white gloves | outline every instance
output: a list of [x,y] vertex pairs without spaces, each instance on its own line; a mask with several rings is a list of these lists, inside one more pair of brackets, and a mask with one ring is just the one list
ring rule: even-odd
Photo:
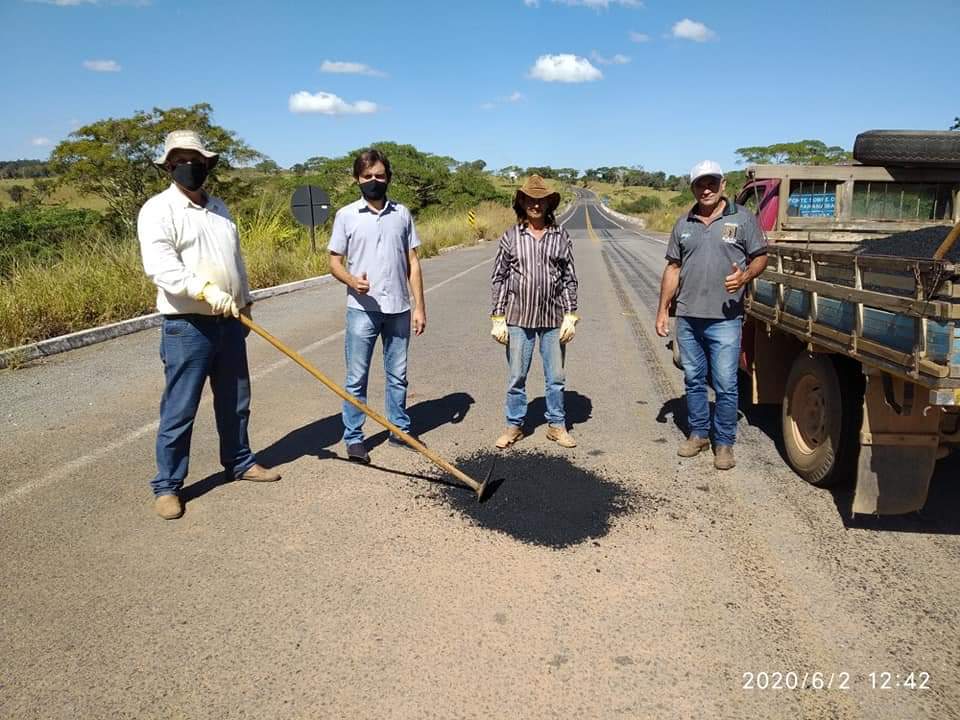
[[500,344],[506,345],[508,341],[508,330],[505,316],[492,316],[491,319],[492,323],[491,336]]
[[579,318],[576,314],[569,313],[564,316],[560,330],[560,343],[565,344],[572,340],[575,334],[575,326]]
[[208,282],[201,291],[200,298],[208,303],[211,307],[215,315],[239,317],[239,311],[233,297],[219,288],[214,284]]

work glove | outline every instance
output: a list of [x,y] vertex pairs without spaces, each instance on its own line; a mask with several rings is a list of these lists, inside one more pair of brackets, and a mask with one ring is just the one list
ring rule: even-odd
[[508,330],[505,316],[492,316],[491,319],[492,323],[491,336],[500,344],[506,345],[508,341]]
[[235,318],[239,317],[239,311],[233,297],[219,288],[215,284],[208,282],[201,292],[200,298],[209,304],[215,315],[231,316]]
[[560,343],[565,344],[572,340],[575,334],[575,326],[578,320],[578,316],[572,313],[567,313],[564,316],[560,330]]

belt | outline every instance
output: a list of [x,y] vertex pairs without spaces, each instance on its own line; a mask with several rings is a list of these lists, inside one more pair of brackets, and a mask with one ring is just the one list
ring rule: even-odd
[[163,316],[165,320],[182,320],[206,322],[215,322],[220,323],[237,319],[232,316],[195,314],[166,314]]

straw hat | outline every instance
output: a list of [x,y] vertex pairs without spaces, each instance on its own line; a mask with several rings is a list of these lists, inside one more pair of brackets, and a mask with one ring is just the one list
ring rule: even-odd
[[199,134],[195,131],[189,130],[175,130],[166,135],[163,154],[154,161],[156,165],[162,167],[166,162],[170,153],[176,149],[196,151],[208,159],[210,170],[216,165],[219,157],[218,153],[207,150],[204,146]]
[[559,193],[550,189],[541,176],[535,174],[528,177],[521,187],[517,191],[515,195],[514,202],[515,207],[521,204],[521,194],[536,199],[547,199],[545,206],[545,212],[553,212],[558,206],[561,198]]

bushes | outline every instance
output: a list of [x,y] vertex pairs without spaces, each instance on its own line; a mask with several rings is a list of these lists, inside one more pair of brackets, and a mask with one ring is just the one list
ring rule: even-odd
[[60,206],[51,207],[34,204],[10,208],[0,209],[0,276],[6,276],[15,262],[31,259],[39,259],[51,262],[59,258],[65,245],[88,236],[100,222],[101,216],[93,210],[73,209]]
[[639,214],[646,213],[661,209],[663,205],[659,197],[646,195],[634,200],[617,202],[615,209],[621,212],[628,213]]

